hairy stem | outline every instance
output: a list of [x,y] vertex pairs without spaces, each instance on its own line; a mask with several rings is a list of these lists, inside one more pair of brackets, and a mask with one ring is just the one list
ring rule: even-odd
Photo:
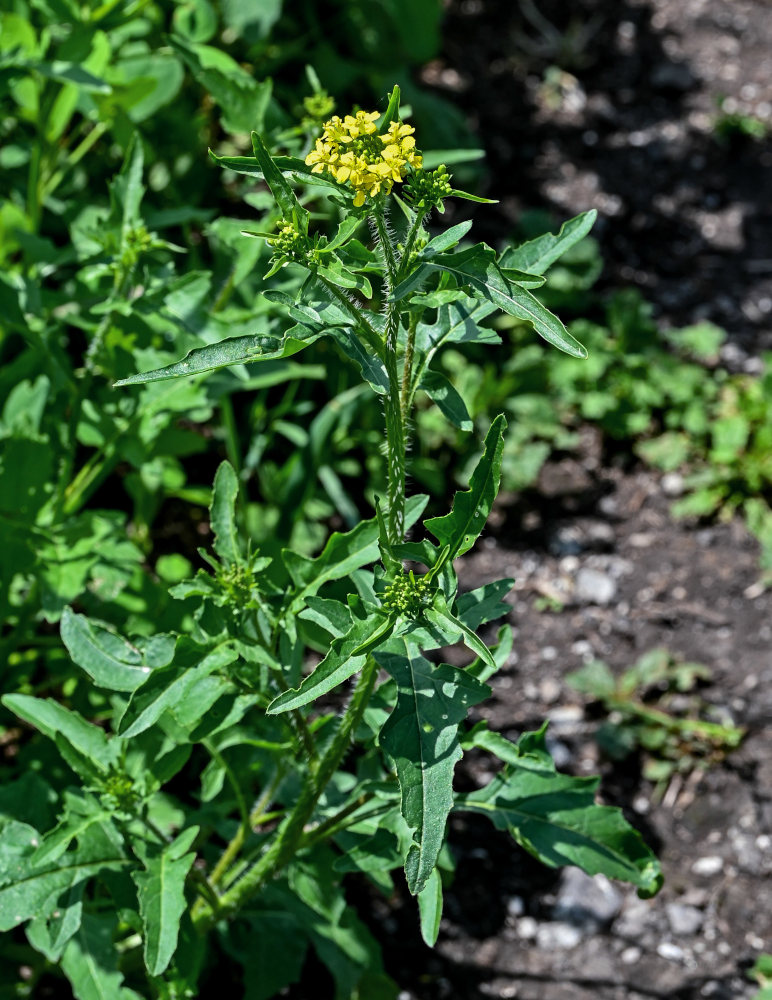
[[[289,814],[279,828],[275,838],[265,854],[220,899],[221,913],[232,916],[262,889],[294,856],[306,825],[327,785],[338,768],[349,746],[352,733],[359,721],[370,698],[376,677],[377,665],[373,658],[368,658],[337,731],[324,755],[310,767],[300,796]],[[211,908],[203,908],[192,918],[199,931],[204,932],[211,927],[216,918]]]

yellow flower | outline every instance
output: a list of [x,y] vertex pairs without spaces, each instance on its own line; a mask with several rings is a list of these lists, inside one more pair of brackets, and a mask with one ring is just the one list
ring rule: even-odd
[[367,196],[374,197],[380,193],[389,194],[395,182],[400,183],[406,178],[408,168],[419,169],[423,160],[415,145],[412,126],[396,121],[391,123],[385,134],[378,134],[376,123],[380,113],[359,111],[355,115],[335,116],[325,123],[322,137],[316,140],[315,147],[307,156],[305,162],[314,173],[328,172],[339,184],[346,184],[355,191],[354,203],[356,207],[363,205]]

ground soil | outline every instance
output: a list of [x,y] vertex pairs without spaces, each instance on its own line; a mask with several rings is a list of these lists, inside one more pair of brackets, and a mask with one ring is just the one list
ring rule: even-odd
[[[489,536],[460,566],[465,589],[502,576],[516,577],[510,620],[516,631],[515,651],[480,713],[511,738],[549,717],[553,754],[563,770],[602,774],[602,801],[621,806],[661,857],[667,882],[656,900],[642,901],[624,887],[542,869],[505,837],[477,818],[456,817],[450,833],[458,867],[434,953],[416,942],[415,903],[404,897],[371,914],[387,939],[386,965],[403,987],[402,1000],[516,998],[530,1000],[637,1000],[641,998],[748,998],[756,991],[744,975],[760,951],[772,951],[772,598],[758,583],[758,550],[740,523],[713,525],[676,522],[668,511],[679,484],[634,465],[607,466],[589,435],[581,458],[550,464],[536,489],[524,497],[503,498]],[[548,207],[560,218],[596,206],[608,286],[635,285],[654,303],[662,323],[690,323],[708,317],[729,332],[723,361],[731,368],[759,371],[761,353],[772,346],[772,143],[736,137],[723,144],[716,137],[717,100],[772,125],[772,4],[758,0],[537,0],[538,9],[558,31],[534,19],[528,0],[453,0],[448,10],[444,56],[423,73],[427,83],[454,94],[489,143],[490,187],[503,200],[490,237],[507,236],[525,208]],[[566,683],[566,675],[596,657],[621,673],[649,648],[660,647],[709,667],[712,677],[700,692],[713,718],[747,727],[742,746],[710,769],[675,776],[658,788],[642,777],[640,757],[616,765],[601,754],[594,740],[599,713]],[[479,784],[490,776],[484,758],[467,757],[459,780]]]

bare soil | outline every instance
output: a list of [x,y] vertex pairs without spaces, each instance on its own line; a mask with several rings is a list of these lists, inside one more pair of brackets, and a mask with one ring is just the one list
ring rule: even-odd
[[[465,589],[502,576],[516,576],[510,620],[516,630],[515,651],[480,712],[510,738],[548,718],[554,754],[562,770],[602,774],[602,801],[621,806],[661,857],[667,883],[656,900],[638,901],[634,891],[575,873],[543,870],[506,837],[475,817],[454,817],[450,836],[458,866],[435,951],[416,943],[415,903],[405,896],[383,906],[373,899],[370,917],[386,940],[387,969],[405,987],[400,1000],[515,998],[525,1000],[749,999],[757,991],[744,975],[759,953],[772,950],[772,596],[758,586],[758,549],[741,524],[698,524],[673,521],[668,508],[679,485],[632,464],[606,465],[589,439],[583,458],[555,462],[545,469],[537,490],[501,501],[490,536],[460,566]],[[492,224],[490,210],[476,220],[492,242],[511,234],[523,209],[546,206],[560,218],[596,206],[607,286],[635,285],[653,302],[663,325],[711,319],[729,332],[722,361],[735,370],[759,371],[761,353],[772,345],[772,143],[736,136],[722,142],[715,131],[721,97],[724,111],[750,114],[772,127],[772,4],[757,0],[536,0],[543,23],[526,0],[452,0],[448,9],[444,57],[424,70],[425,81],[454,95],[489,142],[490,188],[503,203]],[[616,764],[601,755],[594,737],[599,713],[564,682],[567,674],[596,657],[620,672],[654,646],[710,667],[713,677],[701,693],[715,717],[748,729],[742,746],[713,768],[676,776],[659,791],[642,777],[640,758]],[[490,778],[484,758],[467,757],[460,781],[476,785]]]

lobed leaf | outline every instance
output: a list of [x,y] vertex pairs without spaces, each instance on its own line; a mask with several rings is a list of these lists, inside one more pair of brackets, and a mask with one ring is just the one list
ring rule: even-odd
[[469,550],[483,529],[498,491],[503,450],[503,437],[506,421],[503,415],[499,415],[494,421],[486,436],[483,453],[471,477],[469,491],[455,493],[451,512],[443,516],[431,518],[425,521],[425,526],[438,540],[441,546],[449,545],[450,549],[449,558],[453,560]]
[[136,885],[143,928],[145,965],[150,976],[158,976],[166,970],[177,947],[180,919],[186,908],[186,901],[184,892],[185,880],[196,857],[195,852],[186,853],[198,834],[200,828],[192,827],[182,832],[156,856],[146,859],[144,870],[132,872],[132,879]]
[[377,661],[395,680],[398,692],[397,703],[380,732],[380,743],[394,761],[400,786],[402,815],[412,831],[412,842],[405,860],[405,870],[410,891],[414,894],[422,892],[435,868],[444,837],[446,821],[453,804],[452,782],[455,765],[462,755],[458,734],[459,724],[466,718],[469,708],[489,695],[490,689],[459,669],[446,664],[436,666],[429,662],[407,638],[402,638],[400,654],[380,651],[374,654]]
[[457,798],[457,808],[487,814],[497,828],[507,830],[521,846],[550,867],[575,864],[590,875],[600,873],[632,883],[642,896],[652,896],[661,888],[662,878],[659,863],[638,832],[628,824],[619,808],[595,805],[595,793],[599,782],[598,778],[580,778],[558,773],[545,749],[543,731],[525,734],[516,747],[513,761],[484,788]]

